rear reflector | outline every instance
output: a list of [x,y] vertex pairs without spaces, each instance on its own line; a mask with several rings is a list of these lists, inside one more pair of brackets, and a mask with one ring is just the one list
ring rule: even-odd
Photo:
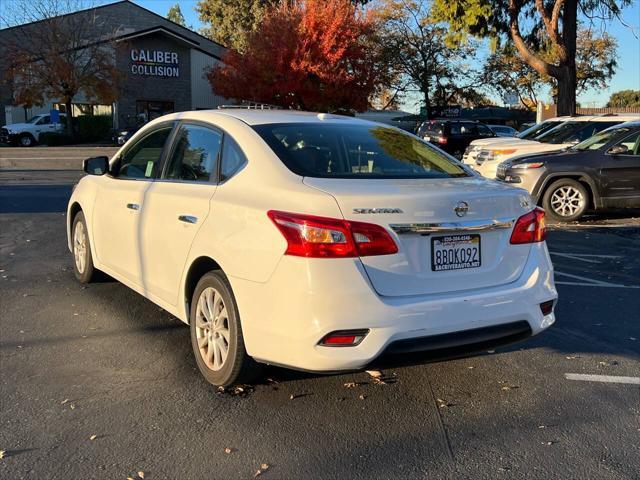
[[546,316],[552,313],[553,309],[554,302],[554,300],[547,301],[540,304],[540,308],[543,315],[544,316]]
[[349,330],[332,332],[326,335],[318,344],[322,346],[339,347],[357,346],[362,341],[369,331],[367,328],[362,330]]
[[385,228],[374,224],[277,211],[271,210],[268,215],[287,241],[286,255],[320,258],[339,258],[365,256],[394,254],[398,252],[397,246]]
[[514,227],[510,240],[510,244],[526,244],[540,242],[544,241],[546,237],[545,211],[538,207],[536,209],[518,218]]

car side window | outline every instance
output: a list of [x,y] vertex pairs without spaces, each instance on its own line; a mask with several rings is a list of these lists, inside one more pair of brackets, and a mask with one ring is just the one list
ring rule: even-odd
[[627,148],[627,150],[618,154],[619,155],[636,155],[634,156],[640,155],[640,131],[627,137],[621,141],[614,146],[623,146]]
[[462,129],[460,123],[456,122],[451,122],[450,125],[450,135],[458,135],[465,132],[462,131]]
[[115,176],[119,178],[144,179],[155,178],[159,167],[164,147],[173,127],[170,126],[160,128],[145,136],[125,151],[121,158],[118,171]]
[[222,182],[233,176],[236,172],[240,170],[247,161],[246,157],[234,139],[227,134],[224,139],[220,180]]
[[50,118],[49,116],[45,116],[38,120],[37,125],[46,125],[50,123]]
[[173,152],[164,174],[163,178],[167,179],[197,182],[209,182],[213,173],[216,171],[222,143],[222,134],[215,130],[201,126],[187,124],[180,127],[175,138]]

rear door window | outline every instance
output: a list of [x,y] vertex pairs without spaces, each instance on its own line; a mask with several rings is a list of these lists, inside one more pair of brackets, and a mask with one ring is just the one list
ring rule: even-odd
[[231,177],[241,169],[247,162],[246,157],[235,140],[227,134],[225,134],[223,146],[222,160],[220,177],[220,181],[223,182]]
[[186,124],[179,127],[174,142],[173,152],[165,170],[164,179],[197,182],[209,182],[213,174],[216,170],[222,143],[222,134],[218,131],[203,126]]

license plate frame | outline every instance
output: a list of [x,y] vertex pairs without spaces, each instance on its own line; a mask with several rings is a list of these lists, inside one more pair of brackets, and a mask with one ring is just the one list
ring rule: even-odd
[[[481,234],[453,234],[449,235],[436,236],[431,238],[431,270],[434,272],[439,272],[480,268],[482,264]],[[438,256],[438,252],[446,252],[446,254],[442,253]],[[442,262],[444,256],[446,261]]]

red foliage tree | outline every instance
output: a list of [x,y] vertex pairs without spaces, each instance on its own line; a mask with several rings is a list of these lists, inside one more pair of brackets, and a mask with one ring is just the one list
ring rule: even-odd
[[226,97],[272,104],[287,108],[332,112],[353,109],[361,111],[367,109],[369,97],[374,93],[382,77],[382,62],[374,41],[375,25],[369,17],[355,8],[349,0],[306,0],[297,2],[283,2],[274,10],[266,15],[258,29],[248,35],[248,47],[245,53],[229,51],[222,63],[209,71],[208,78],[215,92]]

